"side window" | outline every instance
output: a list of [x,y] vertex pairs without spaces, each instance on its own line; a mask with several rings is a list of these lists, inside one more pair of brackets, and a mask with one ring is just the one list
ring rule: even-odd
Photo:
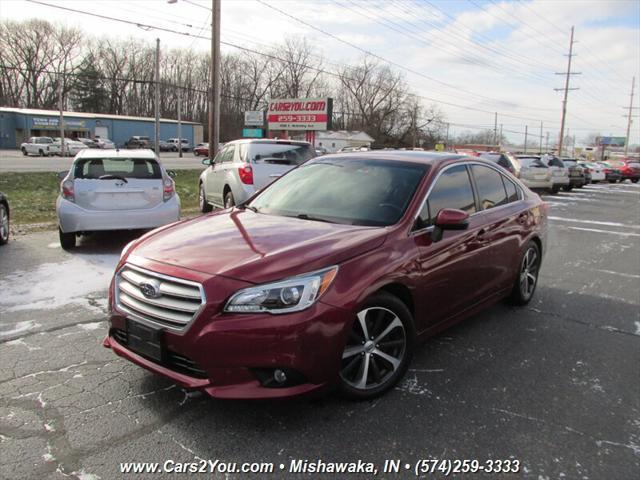
[[502,175],[491,168],[479,165],[472,165],[472,170],[476,185],[478,190],[478,194],[481,208],[484,210],[496,207],[507,203],[507,196],[504,185],[502,181]]
[[224,161],[224,157],[226,153],[227,149],[226,148],[222,148],[224,149],[219,150],[217,154],[215,155],[214,160],[215,163],[218,164],[222,163]]
[[519,200],[518,190],[515,184],[510,180],[503,175],[502,178],[505,188],[507,195],[507,199],[508,203],[514,202]]
[[225,148],[222,158],[222,163],[229,163],[233,162],[234,158],[235,149],[234,146],[230,146],[227,148]]
[[445,208],[449,208],[462,210],[470,214],[476,212],[475,200],[473,194],[469,174],[465,165],[457,165],[448,169],[442,173],[431,191],[420,215],[425,225],[433,225],[436,217],[439,211]]

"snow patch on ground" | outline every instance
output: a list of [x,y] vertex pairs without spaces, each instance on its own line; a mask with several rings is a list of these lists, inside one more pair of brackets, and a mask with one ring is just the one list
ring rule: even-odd
[[[69,260],[59,263],[46,263],[28,271],[16,271],[5,276],[0,282],[0,310],[11,312],[38,309],[52,309],[69,306],[71,304],[91,305],[86,297],[91,293],[107,290],[116,265],[120,256],[116,254],[98,254],[84,255],[78,254]],[[23,326],[23,330],[33,329],[33,326]],[[10,333],[19,333],[14,330]]]
[[80,324],[78,326],[79,328],[86,331],[92,331],[101,328],[104,322],[92,322],[94,323]]
[[[32,330],[39,328],[41,324],[30,320],[28,321],[21,321],[11,325],[7,326],[0,327],[0,339],[8,337],[24,332]],[[3,309],[2,299],[0,299],[0,311],[4,310]],[[2,290],[2,282],[0,282],[0,290]]]

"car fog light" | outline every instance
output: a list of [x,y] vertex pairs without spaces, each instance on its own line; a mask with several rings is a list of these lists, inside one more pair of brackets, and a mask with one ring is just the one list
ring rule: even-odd
[[274,372],[274,377],[275,381],[279,383],[283,383],[287,381],[287,377],[284,371],[277,368]]

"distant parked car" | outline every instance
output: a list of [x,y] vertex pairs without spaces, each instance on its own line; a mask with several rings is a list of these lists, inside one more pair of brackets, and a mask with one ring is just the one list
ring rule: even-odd
[[550,191],[553,191],[553,183],[551,169],[541,161],[539,156],[518,156],[518,159],[521,165],[520,175],[520,179],[529,189],[542,189]]
[[211,211],[213,206],[227,208],[241,203],[285,173],[317,155],[310,143],[299,141],[259,139],[248,139],[229,142],[218,152],[212,165],[209,159],[203,159],[202,164],[210,166],[200,175],[199,188],[199,203],[201,211],[205,213]]
[[581,188],[587,183],[585,175],[584,170],[578,163],[578,160],[573,158],[562,158],[562,162],[568,170],[569,178],[569,185],[562,188],[566,191],[570,191],[573,187]]
[[634,161],[627,161],[624,166],[620,168],[621,178],[623,180],[629,179],[631,182],[636,183],[640,180],[640,162]]
[[[160,139],[159,144],[159,151],[162,152],[175,151],[174,149],[174,145],[166,141]],[[151,143],[149,147],[153,149],[153,145]]]
[[190,143],[189,143],[188,139],[182,138],[184,139],[173,138],[167,139],[167,143],[171,145],[172,149],[172,151],[178,151],[180,147],[179,146],[180,144],[182,151],[189,151],[191,147]]
[[614,166],[611,162],[597,162],[603,169],[605,176],[605,181],[612,183],[623,181],[624,179],[622,172],[623,164],[622,168],[618,166]]
[[568,168],[564,165],[562,161],[554,155],[545,154],[540,156],[540,161],[550,168],[553,182],[552,193],[556,193],[561,189],[568,191],[574,188],[570,185],[569,172]]
[[499,152],[481,152],[479,157],[493,162],[499,165],[517,177],[519,177],[521,167],[520,163],[516,157],[512,154],[508,152],[501,153]]
[[338,153],[352,152],[361,151],[369,151],[371,147],[364,145],[362,146],[347,146],[343,147],[338,150]]
[[[80,151],[89,148],[84,143],[69,139],[65,138],[64,141],[64,148],[66,156],[74,156]],[[55,137],[53,143],[49,145],[49,154],[53,155],[62,156],[62,151],[61,140],[59,137]]]
[[199,143],[195,148],[194,146],[193,152],[194,156],[209,156],[209,144],[207,143]]
[[87,146],[89,148],[98,149],[96,148],[101,148],[98,142],[92,139],[88,138],[80,137],[78,137],[74,140],[80,142]]
[[315,147],[315,152],[317,156],[319,156],[324,155],[328,153],[328,151],[326,148],[322,147]]
[[76,156],[70,169],[61,182],[61,190],[57,200],[56,207],[59,223],[59,237],[61,246],[65,249],[75,248],[77,235],[87,232],[108,230],[149,229],[177,221],[180,215],[180,201],[175,189],[175,184],[169,174],[160,164],[152,151],[101,150],[85,149]]
[[115,149],[116,147],[115,143],[109,139],[108,138],[104,138],[96,137],[95,140],[99,148],[104,149]]
[[6,195],[0,192],[0,245],[3,245],[7,243],[9,239],[10,229],[10,212],[9,203]]
[[151,142],[148,136],[132,136],[124,144],[125,148],[130,149],[147,149],[151,148]]
[[604,181],[606,177],[604,171],[604,167],[596,163],[586,162],[579,162],[579,165],[585,169],[585,175],[589,176],[589,183],[597,183],[601,181]]
[[55,141],[50,137],[46,137],[32,137],[26,142],[22,143],[20,149],[25,156],[30,155],[49,156],[51,154],[47,148]]

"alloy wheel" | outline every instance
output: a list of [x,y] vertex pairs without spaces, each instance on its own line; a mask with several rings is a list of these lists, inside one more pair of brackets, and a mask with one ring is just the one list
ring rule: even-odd
[[5,244],[8,239],[9,235],[9,219],[8,214],[3,204],[0,208],[0,241]]
[[401,365],[407,351],[407,335],[403,323],[395,313],[388,309],[380,307],[370,307],[362,310],[358,313],[344,351],[342,355],[342,362],[340,374],[342,380],[352,387],[359,390],[367,390],[377,388],[388,382]]
[[537,280],[539,267],[539,262],[537,250],[533,247],[529,247],[526,252],[523,258],[520,273],[520,290],[523,298],[527,299],[531,297],[535,288]]

